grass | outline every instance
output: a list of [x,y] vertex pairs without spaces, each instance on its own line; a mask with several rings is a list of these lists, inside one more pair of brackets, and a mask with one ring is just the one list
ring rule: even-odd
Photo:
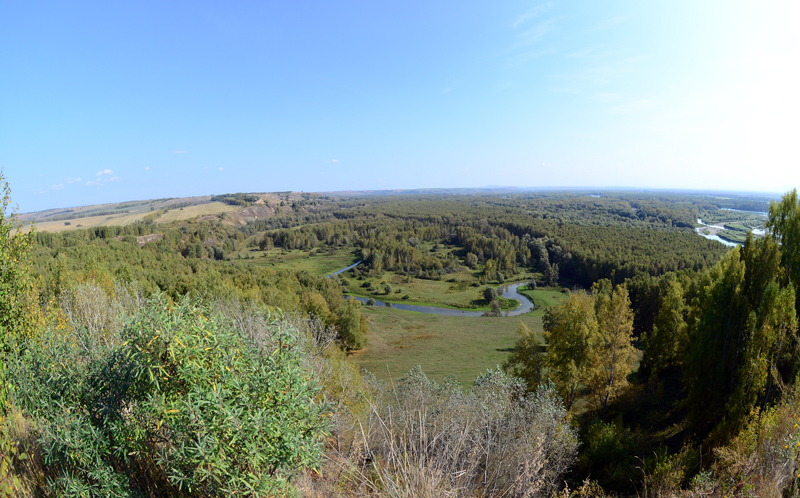
[[220,202],[211,202],[207,203],[184,207],[183,209],[171,209],[156,219],[155,222],[161,224],[188,219],[200,216],[213,215],[219,214],[225,212],[233,212],[241,209],[240,207],[230,205]]
[[267,266],[278,269],[284,269],[300,271],[307,271],[311,274],[320,276],[328,274],[357,262],[357,256],[352,248],[337,249],[332,252],[326,251],[313,252],[297,250],[286,251],[282,249],[276,248],[268,251],[261,251],[256,249],[241,251],[242,256],[241,263],[258,266]]
[[[442,280],[434,280],[411,278],[391,272],[386,272],[378,277],[367,277],[362,280],[355,279],[347,273],[345,277],[345,283],[351,293],[365,297],[374,297],[380,300],[396,303],[434,306],[461,309],[489,309],[483,295],[486,284],[475,288],[472,284],[480,275],[480,271],[473,271],[464,267],[458,272],[445,275]],[[384,294],[384,287],[386,283],[392,284],[393,292],[389,295]],[[378,294],[374,294],[369,291],[370,285],[378,290]],[[495,282],[490,285],[494,287],[501,284]]]
[[[514,318],[450,317],[417,313],[382,307],[364,307],[360,308],[369,321],[370,332],[367,349],[351,354],[351,360],[383,379],[400,377],[418,364],[429,377],[439,380],[452,375],[465,384],[471,384],[478,375],[504,362],[512,350],[517,337],[517,328],[520,321],[541,334],[543,310],[537,310]],[[532,291],[535,302],[556,302],[564,296],[560,292],[549,290]]]
[[[160,208],[189,199],[193,202],[201,202],[203,198],[185,198],[157,202],[155,206],[149,201],[133,202],[117,208],[115,204],[76,208],[75,215],[86,215],[88,216],[49,221],[45,217],[40,221],[36,221],[36,227],[38,231],[54,232],[114,225],[125,225],[143,220],[147,216],[152,214]],[[238,211],[239,207],[225,204],[221,202],[203,202],[205,203],[187,206],[182,209],[171,209],[154,220],[157,224],[166,223],[225,212]],[[119,211],[118,213],[91,216],[92,212],[99,212],[101,211]],[[150,211],[150,207],[154,207],[155,211]],[[28,228],[22,231],[27,232]],[[126,210],[130,212],[121,212]]]
[[520,286],[517,290],[519,293],[529,298],[539,310],[543,310],[551,306],[555,306],[566,300],[567,294],[562,292],[560,287],[540,287],[535,290],[531,290],[524,286]]

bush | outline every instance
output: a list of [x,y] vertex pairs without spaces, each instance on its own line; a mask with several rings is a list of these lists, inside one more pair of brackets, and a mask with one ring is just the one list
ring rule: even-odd
[[218,496],[229,495],[268,496],[289,491],[291,479],[300,468],[318,465],[327,409],[313,400],[318,389],[301,367],[302,356],[294,330],[274,324],[270,341],[258,346],[209,309],[187,299],[174,306],[160,296],[151,301],[123,331],[124,343],[88,353],[74,335],[86,334],[85,328],[70,333],[46,331],[42,341],[26,341],[24,358],[13,365],[12,374],[22,404],[37,422],[50,493],[60,496]]
[[543,385],[534,393],[525,393],[525,384],[494,369],[478,377],[473,387],[466,392],[452,380],[441,384],[427,378],[418,367],[399,381],[395,389],[379,388],[385,399],[374,400],[365,443],[369,457],[373,464],[371,475],[362,477],[378,480],[388,496],[550,496],[562,485],[561,477],[575,461],[578,444],[577,436],[570,426],[567,413],[552,384]]

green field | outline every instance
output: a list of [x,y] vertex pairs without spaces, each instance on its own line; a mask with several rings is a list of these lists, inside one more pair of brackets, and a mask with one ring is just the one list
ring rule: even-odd
[[[446,275],[440,280],[436,280],[412,278],[392,272],[385,272],[378,277],[365,277],[361,281],[345,273],[343,283],[352,294],[367,297],[374,297],[379,300],[397,303],[425,305],[461,309],[489,309],[482,293],[487,285],[473,286],[482,273],[480,269],[473,271],[463,266],[460,271]],[[513,281],[527,280],[532,275],[527,273],[513,277]],[[392,287],[392,294],[388,295],[384,293],[384,287],[388,282]],[[500,282],[493,282],[489,285],[494,287],[498,286]],[[371,292],[370,288],[377,290],[377,294]]]
[[[361,310],[369,321],[370,333],[367,349],[351,355],[351,359],[361,367],[372,372],[378,377],[384,379],[400,377],[416,365],[420,365],[425,373],[431,377],[440,380],[453,374],[461,383],[470,384],[481,373],[502,363],[510,353],[517,336],[517,328],[520,321],[533,330],[541,332],[543,310],[538,310],[513,318],[450,317],[417,313],[382,307],[365,307]],[[535,302],[555,303],[564,298],[565,294],[550,290],[537,290],[532,292]]]
[[313,275],[323,276],[350,265],[357,261],[357,256],[352,248],[337,249],[333,251],[323,250],[316,251],[286,250],[276,248],[268,251],[261,251],[256,249],[239,251],[233,259],[238,259],[244,264],[260,266],[266,266],[276,269],[284,269],[298,271],[307,271]]

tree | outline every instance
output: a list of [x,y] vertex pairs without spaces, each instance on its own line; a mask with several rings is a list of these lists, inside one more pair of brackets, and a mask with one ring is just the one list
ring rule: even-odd
[[368,329],[366,318],[362,316],[358,309],[359,304],[357,300],[350,298],[342,309],[337,322],[340,336],[346,349],[351,350],[356,350],[361,349],[366,346]]
[[685,319],[686,307],[683,296],[683,288],[678,280],[673,277],[665,280],[661,295],[661,306],[655,319],[652,332],[645,337],[645,350],[643,362],[650,370],[650,374],[653,378],[665,370],[679,366],[683,363],[683,358],[688,339],[688,327]]
[[592,341],[596,334],[598,325],[594,308],[594,297],[583,292],[569,293],[569,299],[560,306],[547,308],[543,318],[543,326],[547,343],[547,353],[546,364],[549,369],[549,376],[553,379],[567,401],[568,410],[573,406],[578,386],[586,383],[592,361]]
[[554,264],[546,266],[544,270],[544,277],[547,282],[549,286],[554,286],[558,284],[559,274],[559,266],[556,262]]
[[[800,288],[800,204],[796,188],[785,194],[779,203],[771,202],[766,227],[770,229],[771,234],[782,246],[781,255],[781,264],[785,268],[787,276],[794,285],[796,289]],[[796,308],[800,308],[796,302]]]
[[543,381],[545,355],[542,350],[542,343],[536,333],[528,328],[523,322],[520,322],[517,329],[519,336],[515,343],[513,351],[507,360],[503,364],[504,371],[509,374],[522,379],[526,382],[529,391],[535,391]]
[[384,290],[387,295],[391,294],[393,289],[390,283],[386,283],[384,286]]
[[465,265],[469,267],[470,269],[474,269],[477,267],[478,263],[478,259],[476,255],[470,252],[471,253],[468,253],[465,259]]
[[492,287],[486,287],[483,292],[483,296],[486,301],[490,303],[495,300],[497,299],[497,291]]
[[[11,350],[11,343],[19,337],[31,333],[34,328],[37,304],[29,258],[30,252],[35,239],[35,232],[32,228],[28,234],[21,233],[22,224],[19,222],[17,212],[9,208],[11,189],[0,172],[0,191],[2,195],[0,202],[0,426],[4,425],[7,411],[8,382],[6,368]],[[18,483],[17,479],[11,472],[11,458],[16,452],[16,446],[6,438],[6,434],[4,430],[0,435],[0,496],[15,496],[15,488]]]
[[595,296],[597,319],[596,337],[592,338],[591,363],[588,383],[598,408],[602,406],[601,417],[605,415],[609,401],[615,398],[620,391],[627,383],[627,376],[632,370],[635,354],[635,349],[632,344],[633,316],[627,290],[619,285],[612,293],[600,293]]
[[736,382],[737,358],[744,327],[749,314],[747,304],[742,291],[746,267],[739,257],[740,249],[732,249],[703,278],[695,306],[690,317],[689,344],[684,371],[684,384],[688,389],[687,406],[692,407],[691,418],[696,427],[701,428],[720,419],[724,413],[724,408]]

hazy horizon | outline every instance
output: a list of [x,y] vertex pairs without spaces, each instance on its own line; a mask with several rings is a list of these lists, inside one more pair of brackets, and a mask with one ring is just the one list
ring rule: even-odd
[[[611,194],[623,192],[660,193],[671,193],[691,195],[732,195],[745,197],[760,198],[767,200],[779,200],[785,192],[771,192],[723,190],[718,189],[708,190],[612,186],[604,187],[572,187],[562,186],[536,187],[492,185],[473,187],[435,187],[427,188],[343,190],[329,191],[313,191],[291,190],[295,193],[311,193],[331,195],[341,195],[345,197],[352,195],[402,195],[406,193],[418,192],[422,195],[429,193],[435,194],[439,191],[446,192],[451,191],[480,192],[484,191],[498,194],[509,191],[515,191],[521,193],[559,192],[572,193],[607,193]],[[23,215],[53,210],[89,207],[89,206],[153,200],[157,198],[120,198],[111,202],[54,206],[34,211],[19,211]],[[266,191],[252,190],[237,192],[213,192],[176,197],[172,196],[165,196],[169,199],[176,199],[240,193],[277,193],[286,191]]]

